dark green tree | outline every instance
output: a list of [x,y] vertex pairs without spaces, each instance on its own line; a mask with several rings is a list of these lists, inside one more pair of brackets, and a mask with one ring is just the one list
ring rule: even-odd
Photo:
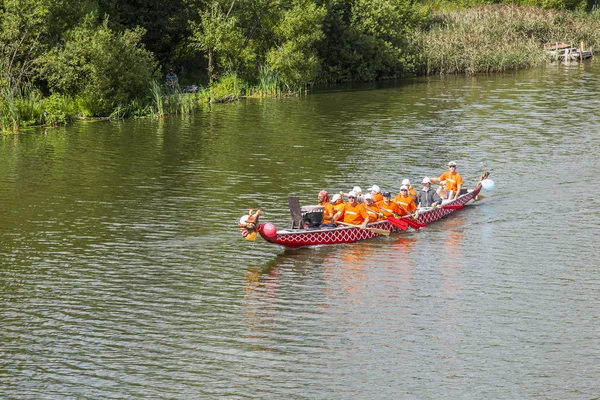
[[12,90],[21,90],[23,85],[30,83],[35,77],[35,66],[40,55],[44,53],[57,44],[63,32],[75,26],[83,16],[96,8],[95,0],[22,0],[18,1],[0,0],[0,86],[8,87]]

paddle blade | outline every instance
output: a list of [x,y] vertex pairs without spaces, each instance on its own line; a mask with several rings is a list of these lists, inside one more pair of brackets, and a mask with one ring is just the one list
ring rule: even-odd
[[377,233],[381,235],[389,236],[390,234],[391,233],[387,230],[383,229],[373,228],[367,227],[366,229],[375,233]]
[[465,207],[462,205],[445,205],[441,206],[442,209],[446,209],[457,210],[463,209]]
[[393,217],[394,216],[388,216],[387,220],[394,226],[404,231],[408,228],[408,224],[404,221]]
[[425,224],[421,224],[418,222],[410,218],[403,218],[402,220],[406,222],[409,226],[415,229],[419,229],[422,227],[426,227],[426,225]]

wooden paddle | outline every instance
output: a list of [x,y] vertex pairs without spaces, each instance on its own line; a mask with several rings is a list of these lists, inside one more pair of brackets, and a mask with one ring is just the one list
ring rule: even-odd
[[335,222],[337,223],[346,226],[359,228],[361,229],[365,229],[381,235],[389,236],[390,235],[390,231],[383,229],[376,228],[370,227],[363,228],[360,226],[342,222],[338,221]]

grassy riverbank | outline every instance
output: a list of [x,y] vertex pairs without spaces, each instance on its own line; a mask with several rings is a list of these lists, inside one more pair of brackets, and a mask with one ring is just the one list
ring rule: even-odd
[[453,10],[437,13],[430,27],[418,31],[414,37],[415,43],[422,51],[418,73],[423,74],[445,74],[494,72],[534,67],[550,62],[541,45],[545,43],[557,41],[578,44],[582,41],[587,48],[600,49],[600,12],[585,13],[581,12],[561,12],[533,7],[511,6],[482,6],[464,10]]
[[170,88],[155,80],[150,83],[147,96],[124,105],[117,104],[109,115],[99,115],[95,112],[94,105],[82,98],[76,98],[56,93],[48,97],[43,97],[40,91],[35,89],[28,89],[15,93],[5,89],[0,92],[0,133],[14,133],[24,128],[47,125],[51,126],[67,124],[80,119],[113,119],[150,117],[161,118],[167,115],[182,115],[191,113],[210,103],[230,102],[242,98],[276,97],[285,95],[302,94],[304,87],[294,90],[284,89],[275,76],[263,76],[258,85],[253,86],[233,74],[228,74],[207,87],[191,92],[184,92],[180,87]]
[[[261,64],[243,73],[224,71],[202,90],[190,93],[165,88],[164,83],[151,80],[150,66],[155,65],[148,52],[138,45],[143,35],[141,31],[129,31],[119,34],[111,30],[106,19],[99,27],[84,26],[76,29],[72,39],[76,44],[50,53],[41,61],[48,83],[57,88],[63,87],[71,93],[58,91],[47,98],[32,84],[20,84],[10,89],[0,81],[0,132],[16,132],[28,126],[65,124],[81,118],[104,118],[159,117],[193,112],[209,102],[226,102],[245,97],[275,97],[303,93],[306,88],[302,76],[311,76],[317,81],[328,82],[333,75],[338,80],[374,80],[414,75],[486,73],[535,67],[550,62],[541,45],[548,42],[559,41],[577,44],[583,42],[586,48],[600,49],[600,11],[559,11],[525,6],[503,5],[488,5],[461,9],[447,7],[432,11],[422,7],[403,11],[411,15],[412,29],[402,29],[392,21],[385,32],[380,32],[371,25],[362,28],[378,41],[371,44],[388,48],[390,52],[375,50],[373,62],[359,58],[369,54],[355,54],[355,72],[345,72],[341,69],[350,54],[339,54],[322,58],[319,63],[334,62],[339,64],[321,65],[320,70],[297,76],[292,64],[283,64],[284,58],[270,64]],[[132,70],[124,70],[117,53],[106,59],[97,57],[113,52],[118,48],[128,49]],[[333,45],[320,36],[309,39],[311,43],[319,43],[326,48]],[[102,73],[88,65],[102,65],[112,76]],[[80,55],[81,49],[95,47],[101,49]],[[75,55],[87,60],[81,65],[73,62]],[[87,75],[83,78],[77,78],[81,67]],[[310,64],[313,69],[318,62],[311,58]],[[301,67],[303,61],[295,59]],[[368,52],[366,45],[361,51]]]

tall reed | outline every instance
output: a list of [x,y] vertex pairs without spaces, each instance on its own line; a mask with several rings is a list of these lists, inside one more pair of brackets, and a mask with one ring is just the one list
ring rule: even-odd
[[561,12],[533,7],[525,7],[502,5],[476,7],[464,10],[452,10],[443,12],[437,15],[431,28],[417,32],[413,38],[415,42],[422,50],[420,72],[426,74],[441,74],[493,72],[532,67],[548,62],[548,57],[542,47],[543,43],[558,41],[578,43],[582,41],[588,45],[595,46],[600,45],[600,31],[597,20],[577,13]]
[[282,83],[277,72],[265,65],[261,65],[259,68],[259,78],[258,85],[253,91],[253,95],[258,95],[259,97],[263,97],[280,96]]
[[160,83],[156,81],[152,81],[150,84],[150,90],[154,108],[154,116],[159,119],[165,115],[164,110],[164,91],[163,87]]
[[0,90],[0,130],[6,132],[19,132],[19,118],[20,120],[19,110],[17,106],[17,99],[15,95],[15,91],[9,87],[5,87]]
[[181,93],[180,102],[179,101],[180,107],[180,112],[182,115],[191,113],[195,108],[196,101],[195,94],[191,93]]

